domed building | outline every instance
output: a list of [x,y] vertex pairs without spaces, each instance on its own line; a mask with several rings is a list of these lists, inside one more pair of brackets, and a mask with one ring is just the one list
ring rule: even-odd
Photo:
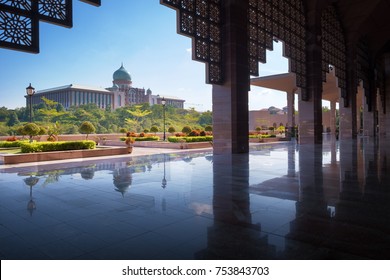
[[[125,98],[124,105],[130,105],[148,103],[151,105],[157,104],[161,104],[162,98],[158,95],[153,95],[151,90],[149,87],[145,92],[145,88],[138,88],[132,87],[132,81],[131,76],[128,71],[124,67],[122,63],[120,68],[116,70],[113,74],[113,85],[111,88],[107,88],[107,90],[118,93],[119,92],[125,93]],[[179,108],[184,108],[184,104],[185,100],[174,97],[163,96],[167,105]]]
[[[144,88],[138,88],[132,87],[132,81],[131,76],[122,63],[119,69],[115,70],[112,76],[113,80],[113,85],[110,87],[105,89],[96,87],[84,86],[72,84],[54,88],[37,91],[32,98],[32,104],[35,105],[43,102],[41,98],[43,97],[62,104],[65,109],[69,109],[70,107],[83,105],[91,103],[95,103],[98,107],[103,109],[108,108],[114,109],[128,105],[147,103],[151,105],[157,104],[161,104],[162,98],[158,95],[153,95],[151,90],[149,88],[146,92]],[[174,97],[170,97],[164,96],[167,105],[173,106],[179,108],[183,108],[185,100]],[[26,95],[26,102],[28,100]]]
[[117,85],[119,87],[120,91],[126,92],[127,91],[131,88],[132,82],[131,77],[127,70],[124,68],[123,63],[122,63],[121,67],[113,73],[113,85]]

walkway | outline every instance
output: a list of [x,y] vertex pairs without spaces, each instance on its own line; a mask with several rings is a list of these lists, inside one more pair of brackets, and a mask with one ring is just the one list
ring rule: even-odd
[[135,149],[133,155],[87,161],[52,163],[46,165],[0,166],[0,259],[390,259],[390,169],[390,147],[363,138],[358,141],[340,142],[330,141],[321,146],[306,145],[298,146],[294,143],[263,144],[251,146],[250,154],[214,156],[211,150],[185,152],[160,150],[161,154],[154,154],[148,149]]

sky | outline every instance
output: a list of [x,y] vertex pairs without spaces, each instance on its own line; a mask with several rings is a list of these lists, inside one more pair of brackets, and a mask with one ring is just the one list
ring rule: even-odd
[[[99,8],[74,0],[73,5],[73,29],[40,22],[40,54],[33,54],[0,48],[0,105],[12,109],[25,106],[25,88],[31,83],[36,90],[40,90],[72,84],[106,88],[112,86],[112,74],[123,64],[132,77],[133,87],[151,89],[154,95],[173,96],[186,100],[185,108],[192,107],[199,111],[212,110],[212,86],[205,83],[205,64],[191,60],[191,39],[176,33],[176,11],[160,4],[158,0],[104,0]],[[281,108],[287,105],[285,93],[252,86],[249,95],[249,110],[255,110],[274,106]],[[274,51],[267,53],[268,64],[260,64],[260,76],[287,72],[288,60],[282,56],[282,43],[274,44]]]

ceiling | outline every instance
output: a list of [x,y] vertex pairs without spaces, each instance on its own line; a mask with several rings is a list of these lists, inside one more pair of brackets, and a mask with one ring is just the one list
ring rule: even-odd
[[370,48],[374,53],[377,56],[384,52],[390,51],[390,0],[334,0],[334,2],[342,19],[348,42],[355,43],[361,38],[366,38]]

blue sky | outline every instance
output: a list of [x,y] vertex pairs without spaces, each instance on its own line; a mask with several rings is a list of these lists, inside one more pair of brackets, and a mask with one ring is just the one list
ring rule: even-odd
[[[74,1],[73,28],[70,29],[40,22],[40,54],[33,54],[9,50],[0,48],[1,73],[0,78],[0,105],[11,109],[25,106],[25,89],[30,82],[38,90],[61,86],[68,84],[76,84],[106,88],[112,85],[112,73],[123,64],[131,75],[134,87],[149,88],[156,94],[163,96],[175,96],[186,100],[186,108],[193,107],[200,111],[211,110],[212,86],[205,83],[205,64],[191,60],[191,39],[176,33],[176,11],[159,4],[159,0],[102,0],[102,6],[97,8],[78,1]],[[281,107],[286,106],[286,94],[256,87],[249,94],[249,106],[250,110],[265,108],[272,106]],[[287,72],[287,59],[281,57],[281,44],[275,44],[275,51],[266,53],[269,63],[260,66],[260,76]]]

